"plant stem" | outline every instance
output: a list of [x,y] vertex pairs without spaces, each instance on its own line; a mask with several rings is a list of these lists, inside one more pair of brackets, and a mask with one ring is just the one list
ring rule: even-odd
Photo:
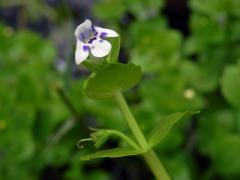
[[[121,92],[120,92],[115,95],[115,99],[126,120],[131,130],[139,144],[143,150],[147,150],[148,148],[148,144],[146,139],[142,132],[133,115],[124,97]],[[170,180],[170,178],[167,173],[158,157],[155,152],[151,149],[142,155],[153,173],[158,180]]]
[[114,135],[118,136],[124,140],[132,147],[136,149],[139,149],[139,146],[133,141],[124,134],[122,132],[114,130],[107,130],[108,133]]
[[163,166],[160,160],[154,151],[152,149],[147,152],[148,153],[143,154],[143,156],[145,160],[148,164],[153,173],[158,180],[170,180],[170,178]]
[[126,101],[123,95],[120,92],[115,95],[115,99],[127,122],[131,130],[139,144],[143,149],[147,149],[148,145],[146,140],[142,132],[130,110]]
[[52,135],[52,137],[50,137],[50,142],[48,143],[52,146],[56,144],[61,140],[63,136],[67,134],[74,126],[76,123],[77,122],[73,119],[70,119],[68,120],[61,126],[60,127],[55,134]]

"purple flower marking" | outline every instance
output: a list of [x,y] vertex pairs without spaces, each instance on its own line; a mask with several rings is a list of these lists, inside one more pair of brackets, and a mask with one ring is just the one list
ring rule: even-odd
[[98,38],[94,37],[87,42],[90,44],[95,40]]
[[86,45],[83,46],[83,51],[85,51],[85,52],[89,50],[89,47]]
[[100,38],[106,38],[107,37],[107,33],[106,32],[102,32],[100,35]]
[[83,42],[85,42],[89,40],[91,42],[93,42],[91,41],[96,39],[93,39],[97,34],[97,32],[92,24],[91,28],[87,29],[80,33],[79,39]]
[[79,39],[82,41],[84,41],[85,38],[83,33],[80,33],[80,35]]

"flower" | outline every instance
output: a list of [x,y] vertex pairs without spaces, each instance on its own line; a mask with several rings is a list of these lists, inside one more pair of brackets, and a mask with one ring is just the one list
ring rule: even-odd
[[95,57],[100,58],[98,57],[103,57],[109,54],[111,50],[111,44],[104,38],[111,37],[115,37],[119,36],[118,33],[112,30],[94,26],[91,21],[87,19],[81,24],[77,27],[74,34],[75,34],[77,41],[76,49],[75,54],[75,59],[77,66],[81,63],[86,60],[90,53]]

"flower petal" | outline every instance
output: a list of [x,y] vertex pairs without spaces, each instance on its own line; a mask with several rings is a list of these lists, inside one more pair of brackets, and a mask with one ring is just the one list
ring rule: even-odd
[[75,54],[75,60],[77,65],[78,65],[87,59],[87,58],[89,54],[89,50],[88,46],[87,46],[79,40],[77,40],[77,42]]
[[108,41],[98,38],[97,40],[93,41],[91,48],[91,52],[93,56],[98,57],[103,57],[109,54],[111,50],[111,45]]
[[87,31],[85,30],[91,29],[92,23],[89,19],[86,19],[84,22],[77,26],[77,27],[74,33],[76,37],[79,37],[79,33],[80,35],[81,33]]
[[108,37],[117,37],[120,35],[118,33],[112,30],[99,27],[95,27],[96,30],[101,38]]

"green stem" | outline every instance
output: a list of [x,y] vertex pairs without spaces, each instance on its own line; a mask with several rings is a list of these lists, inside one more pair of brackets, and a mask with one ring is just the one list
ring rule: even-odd
[[50,142],[49,143],[51,146],[58,143],[62,138],[65,135],[73,128],[76,123],[77,122],[73,119],[70,119],[68,120],[61,126],[60,127],[55,134],[54,133],[50,139]]
[[135,119],[131,112],[125,99],[123,95],[120,92],[115,95],[115,99],[119,106],[119,107],[123,114],[131,130],[139,144],[142,148],[143,149],[147,149],[148,145],[146,140]]
[[149,166],[156,178],[156,179],[161,180],[170,180],[170,178],[163,166],[160,160],[156,154],[153,150],[149,150],[147,153],[143,154],[144,159],[145,159]]
[[146,139],[136,121],[124,97],[121,92],[120,92],[115,95],[115,99],[126,120],[131,130],[142,149],[148,151],[142,155],[149,166],[154,175],[155,175],[156,179],[161,180],[170,180],[170,178],[167,173],[158,157],[154,151],[152,149],[148,150],[148,144]]
[[124,140],[126,141],[124,142],[126,142],[132,147],[135,149],[139,149],[139,146],[133,141],[124,134],[118,131],[114,130],[107,130],[107,132],[113,135],[114,135],[118,136]]

